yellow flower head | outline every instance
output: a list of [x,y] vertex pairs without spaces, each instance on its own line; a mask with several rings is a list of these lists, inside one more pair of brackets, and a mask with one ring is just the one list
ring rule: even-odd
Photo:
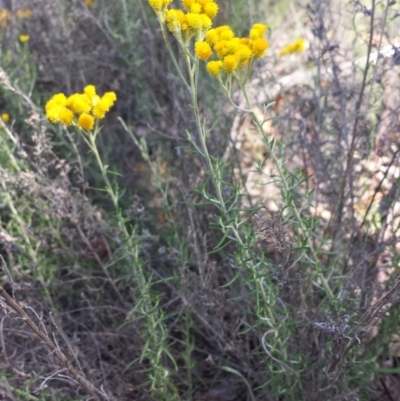
[[76,93],[68,97],[67,101],[67,105],[74,113],[79,114],[86,112],[84,113],[89,113],[91,109],[91,104],[87,101],[89,100],[88,96],[81,94]]
[[173,0],[148,0],[148,1],[150,5],[156,13],[166,9],[167,6],[172,3]]
[[200,4],[196,2],[193,2],[190,8],[190,12],[193,13],[195,13],[200,14],[202,10],[202,8]]
[[1,116],[0,116],[3,121],[3,122],[7,123],[10,119],[10,117],[8,113],[2,113]]
[[212,54],[212,50],[210,46],[207,42],[201,41],[195,43],[195,52],[198,58],[203,61],[209,58]]
[[295,53],[301,53],[305,51],[306,47],[306,42],[303,38],[299,38],[294,42],[286,46],[280,51],[280,55],[283,55]]
[[211,61],[207,63],[206,68],[208,72],[212,75],[216,76],[219,75],[223,67],[223,62],[220,60],[216,61]]
[[222,59],[226,54],[227,56],[227,47],[228,41],[226,40],[220,40],[214,45],[214,49],[218,56],[218,57]]
[[66,107],[58,105],[50,108],[46,111],[46,115],[49,120],[53,123],[55,124],[60,122],[66,125],[71,125],[74,119],[74,115],[72,111]]
[[185,8],[189,11],[191,10],[191,8],[192,4],[196,2],[196,0],[182,0],[182,3]]
[[94,85],[86,85],[84,89],[84,94],[85,94],[91,99],[97,96],[96,89]]
[[31,17],[31,10],[29,9],[18,9],[16,12],[17,18],[20,19],[27,19]]
[[74,113],[69,109],[65,107],[61,107],[59,111],[59,116],[60,122],[66,125],[71,125],[74,119]]
[[211,27],[212,23],[211,19],[205,14],[200,14],[201,27],[200,29],[205,32],[206,31]]
[[251,49],[247,46],[243,44],[239,44],[236,50],[235,55],[238,59],[238,68],[241,68],[246,65],[249,61],[252,55],[252,53]]
[[93,4],[93,0],[86,0],[85,2],[88,7],[91,7]]
[[209,18],[214,19],[217,14],[219,9],[218,4],[217,4],[214,2],[210,2],[206,4],[205,4],[203,8],[203,11]]
[[98,103],[93,107],[92,114],[96,119],[103,119],[108,111],[109,109],[109,105],[104,101],[100,99]]
[[60,93],[53,95],[53,97],[46,103],[45,108],[46,112],[54,108],[62,107],[66,107],[67,105],[67,100],[66,96],[62,93]]
[[[219,36],[220,40],[229,40],[234,38],[234,34],[230,27],[227,27],[227,28],[220,31]],[[217,29],[218,31],[218,28]]]
[[219,35],[216,29],[209,29],[206,33],[205,38],[207,42],[211,45],[215,45],[219,39]]
[[182,25],[181,20],[182,22],[182,18],[179,13],[183,14],[185,21],[186,17],[182,11],[183,10],[171,9],[166,12],[166,20],[168,28],[172,33],[177,33],[181,31],[182,29]]
[[226,54],[231,54],[235,53],[238,48],[240,44],[240,39],[236,37],[235,37],[226,42]]
[[113,92],[107,92],[97,101],[92,110],[92,114],[95,118],[100,119],[104,118],[106,113],[108,112],[115,102],[116,100],[116,94]]
[[113,106],[116,100],[117,100],[117,96],[116,96],[115,92],[107,92],[102,96],[102,100],[106,101],[108,103],[109,107]]
[[0,27],[3,29],[5,29],[8,25],[10,22],[12,18],[12,17],[11,13],[6,9],[4,8],[0,10]]
[[30,38],[30,36],[26,34],[21,34],[19,37],[20,42],[23,43],[28,42]]
[[188,25],[191,29],[196,30],[200,30],[202,27],[202,23],[201,19],[200,14],[192,13],[188,13],[186,16]]
[[263,38],[257,38],[259,39],[250,40],[249,44],[254,57],[257,58],[262,58],[264,55],[269,46],[269,44],[267,40]]
[[258,39],[263,37],[265,34],[267,27],[266,25],[258,23],[255,23],[250,31],[250,38],[254,40],[254,39]]
[[91,115],[87,113],[82,113],[79,117],[78,122],[79,126],[84,129],[89,131],[93,129],[94,125],[94,117]]
[[229,55],[224,57],[223,62],[224,69],[225,69],[227,73],[233,73],[238,67],[239,62],[238,58],[234,55]]

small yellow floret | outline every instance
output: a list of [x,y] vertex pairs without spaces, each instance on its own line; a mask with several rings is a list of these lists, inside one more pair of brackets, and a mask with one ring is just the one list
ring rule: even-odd
[[150,5],[153,9],[155,12],[159,12],[163,8],[163,4],[164,4],[163,0],[148,0]]
[[70,125],[73,121],[74,119],[74,115],[72,111],[66,107],[58,105],[53,105],[52,107],[48,108],[47,107],[46,114],[47,118],[53,123],[55,124],[60,122],[66,125]]
[[2,118],[3,122],[7,123],[10,119],[10,117],[8,113],[2,113],[1,116],[1,120]]
[[224,25],[220,26],[216,28],[215,28],[218,33],[219,34],[220,34],[224,31],[227,30],[231,30],[230,26],[228,25]]
[[68,97],[67,101],[67,105],[74,113],[78,114],[85,113],[89,113],[91,109],[91,105],[88,101],[88,97],[82,94],[80,94],[76,93]]
[[198,58],[203,61],[209,58],[212,54],[212,50],[210,46],[207,42],[200,41],[195,43],[195,52]]
[[91,99],[97,96],[96,89],[94,85],[87,85],[84,89],[84,94],[85,94]]
[[181,25],[180,20],[177,12],[182,10],[171,9],[167,11],[165,18],[168,28],[172,33],[179,32],[181,31]]
[[228,29],[224,29],[221,33],[220,31],[220,40],[230,40],[234,38],[234,34],[232,30],[229,27]]
[[262,38],[259,38],[254,40],[250,40],[250,47],[255,58],[262,58],[264,55],[269,46],[269,44],[267,40]]
[[225,69],[227,73],[231,73],[235,71],[238,67],[238,58],[234,55],[229,55],[225,57],[224,56],[223,63],[224,69]]
[[192,10],[191,9],[192,4],[196,1],[194,0],[182,0],[182,3],[184,7],[188,10]]
[[190,11],[191,13],[195,13],[200,14],[202,10],[202,8],[200,4],[196,2],[193,2],[191,6]]
[[47,112],[51,109],[61,107],[59,106],[63,107],[67,106],[67,100],[66,96],[62,93],[60,93],[53,95],[53,97],[46,103],[45,108],[46,112]]
[[235,37],[230,40],[226,42],[226,54],[231,54],[235,53],[238,48],[240,44],[240,39],[236,37]]
[[254,40],[255,39],[262,38],[265,34],[267,27],[266,25],[258,23],[255,23],[250,31],[250,38]]
[[96,119],[103,119],[109,109],[109,105],[105,102],[101,100],[93,107],[92,113],[93,115]]
[[306,43],[304,39],[303,38],[299,38],[294,42],[286,46],[280,51],[280,55],[284,55],[294,53],[301,53],[305,51],[306,47]]
[[239,61],[238,66],[238,68],[241,68],[247,64],[250,59],[252,55],[252,53],[251,49],[247,46],[243,44],[239,44],[235,54]]
[[61,107],[59,111],[59,116],[60,122],[61,122],[66,125],[71,125],[74,119],[74,113],[69,109],[65,107]]
[[219,35],[216,29],[211,29],[209,30],[208,30],[205,36],[206,41],[211,45],[215,45],[219,39]]
[[60,121],[60,113],[61,107],[59,106],[57,107],[52,107],[52,108],[47,110],[46,113],[47,118],[54,124],[59,123]]
[[226,40],[220,40],[214,45],[214,49],[218,56],[218,57],[222,59],[226,54],[227,56],[227,45],[228,41]]
[[88,130],[92,130],[94,125],[94,117],[91,115],[86,113],[82,113],[79,117],[78,122],[79,126],[84,129],[90,131]]
[[117,100],[117,96],[116,96],[115,92],[107,92],[102,96],[102,100],[106,101],[109,105],[109,107],[113,106],[116,100]]
[[201,27],[200,29],[205,32],[206,31],[210,28],[212,24],[212,20],[205,14],[199,14],[201,23]]
[[202,27],[202,22],[200,16],[200,14],[192,13],[188,13],[186,16],[187,22],[189,27],[194,30],[200,30]]
[[211,2],[209,3],[204,5],[204,14],[206,14],[209,18],[214,19],[217,14],[219,9],[218,4],[214,3],[216,2]]
[[223,67],[223,65],[222,61],[218,60],[219,61],[211,61],[207,63],[206,68],[208,72],[212,75],[217,76],[221,71]]
[[30,36],[26,34],[23,34],[19,36],[19,39],[21,43],[24,43],[29,41],[30,37]]

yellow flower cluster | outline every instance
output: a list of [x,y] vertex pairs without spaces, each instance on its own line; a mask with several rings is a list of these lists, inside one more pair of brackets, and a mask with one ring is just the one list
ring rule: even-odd
[[194,48],[195,55],[201,60],[206,61],[215,54],[214,60],[208,61],[206,68],[211,75],[217,76],[222,72],[230,74],[252,62],[256,59],[262,58],[269,46],[268,42],[264,37],[267,29],[266,25],[259,23],[254,24],[250,30],[248,38],[243,38],[235,37],[234,33],[230,27],[226,25],[215,28],[212,28],[212,21],[216,16],[218,12],[218,4],[213,0],[181,0],[184,9],[168,9],[171,0],[148,0],[150,5],[156,12],[161,22],[166,23],[168,28],[175,36],[179,40],[183,40],[185,46],[189,46],[189,41],[193,36],[197,39]]
[[294,42],[286,46],[280,50],[280,56],[294,53],[301,53],[305,51],[306,47],[306,43],[304,39],[303,38],[299,38]]
[[[168,28],[176,37],[181,38],[186,42],[194,35],[198,38],[202,38],[207,30],[211,27],[212,21],[218,13],[218,5],[212,0],[182,0],[182,3],[185,10],[175,9],[166,10],[165,17]],[[152,0],[149,0],[151,5]]]
[[[5,29],[6,29],[8,25],[11,21],[12,19],[12,15],[6,8],[2,8],[1,10],[0,8],[0,28]],[[16,14],[17,18],[23,20],[21,19],[26,19],[30,18],[32,13],[30,9],[17,9]]]
[[17,18],[22,20],[23,19],[28,19],[30,18],[32,13],[30,9],[18,9],[16,12]]
[[3,8],[1,9],[0,10],[0,27],[3,29],[7,28],[7,27],[11,20],[12,19],[12,15],[11,14],[7,9]]
[[[230,74],[243,67],[253,60],[262,58],[269,46],[268,42],[264,37],[267,28],[265,24],[255,23],[251,29],[249,38],[240,38],[235,36],[231,28],[226,25],[208,30],[205,36],[205,42],[201,42],[202,46],[209,45],[214,51],[218,60],[209,61],[206,66],[208,72],[212,75],[217,76],[223,71]],[[196,55],[203,60],[210,57],[211,53],[206,58],[202,57],[204,52],[201,53],[197,50],[199,41],[195,46]]]
[[89,85],[84,88],[83,93],[75,93],[68,97],[62,93],[55,94],[46,104],[45,108],[47,117],[53,124],[62,123],[66,125],[70,125],[76,123],[82,128],[86,130],[92,130],[96,119],[102,119],[114,104],[117,98],[115,92],[107,92],[101,97],[96,93],[96,89],[94,85]]

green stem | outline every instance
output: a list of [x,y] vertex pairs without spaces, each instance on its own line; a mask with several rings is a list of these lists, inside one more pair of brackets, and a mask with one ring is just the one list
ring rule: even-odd
[[[318,270],[317,275],[320,279],[323,286],[330,300],[334,300],[334,296],[330,287],[326,279],[321,272],[320,267],[318,261],[318,257],[317,253],[314,248],[300,214],[298,210],[293,201],[292,200],[291,208],[293,211],[297,221],[303,234],[307,239],[308,247],[310,250],[314,259],[314,264]],[[270,153],[274,164],[278,171],[279,176],[284,187],[284,191],[289,194],[290,189],[279,160],[272,146],[271,145]],[[248,109],[252,112],[253,120],[256,125],[258,131],[262,136],[264,133],[262,125],[253,111],[252,106],[247,93],[244,83],[240,83],[240,86],[246,101]],[[245,110],[238,108],[241,111],[245,111]]]

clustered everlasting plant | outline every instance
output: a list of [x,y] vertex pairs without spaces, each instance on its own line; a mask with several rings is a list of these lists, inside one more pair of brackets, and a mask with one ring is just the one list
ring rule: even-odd
[[132,268],[132,273],[130,278],[138,287],[140,302],[134,309],[146,322],[147,331],[142,333],[146,345],[143,350],[142,358],[151,358],[151,388],[155,393],[164,391],[164,383],[169,378],[163,365],[163,359],[167,352],[163,347],[166,340],[166,331],[162,317],[162,312],[158,306],[158,301],[152,299],[150,291],[150,281],[145,274],[142,267],[142,263],[139,258],[138,243],[135,239],[135,228],[128,224],[124,212],[119,205],[120,196],[118,186],[114,186],[108,176],[108,166],[103,163],[96,143],[96,139],[102,127],[98,125],[99,120],[103,119],[117,100],[115,92],[106,92],[103,96],[98,95],[94,85],[87,85],[81,93],[74,93],[68,97],[63,93],[57,93],[45,104],[46,117],[54,124],[60,123],[67,127],[71,126],[76,127],[80,137],[84,140],[95,157],[105,185],[103,191],[107,193],[111,199],[116,212],[115,216],[118,229],[122,234],[124,245],[123,249],[124,257]]
[[[55,150],[45,148],[47,137],[32,101],[32,119],[22,122],[17,110],[24,110],[32,92],[39,100],[48,84],[36,85],[38,71],[58,83],[66,68],[63,57],[55,57],[54,71],[35,67],[29,52],[48,40],[53,53],[54,31],[39,40],[36,34],[14,29],[17,57],[9,50],[6,34],[0,61],[10,59],[9,74],[25,88],[21,92],[10,86],[0,112],[0,254],[4,247],[1,236],[9,236],[10,261],[29,272],[56,299],[63,316],[76,318],[76,328],[89,318],[78,344],[89,370],[96,365],[90,377],[104,384],[91,399],[152,399],[162,401],[209,399],[289,400],[308,399],[359,399],[352,391],[379,374],[377,349],[383,341],[360,342],[361,335],[391,310],[377,309],[387,301],[379,300],[356,322],[359,311],[368,306],[368,298],[377,300],[381,290],[370,287],[369,272],[382,265],[373,259],[386,244],[359,226],[352,210],[358,208],[358,181],[349,190],[351,205],[347,202],[347,183],[358,166],[350,160],[357,147],[337,159],[338,152],[350,143],[346,140],[375,133],[366,116],[371,100],[362,101],[367,81],[371,81],[369,98],[377,97],[369,71],[378,78],[380,73],[368,55],[359,101],[345,91],[350,79],[328,81],[323,55],[332,54],[332,72],[341,67],[333,47],[332,28],[318,11],[312,16],[314,40],[304,74],[307,80],[293,98],[285,85],[293,76],[278,77],[282,70],[265,71],[275,63],[261,60],[270,53],[267,20],[258,14],[256,23],[244,26],[243,36],[237,36],[228,21],[215,24],[219,11],[218,0],[147,0],[152,19],[147,27],[158,21],[178,79],[167,82],[172,87],[157,98],[164,137],[173,139],[173,146],[135,130],[140,120],[153,123],[149,99],[158,96],[160,86],[146,58],[163,52],[137,52],[143,42],[130,39],[144,33],[136,0],[117,1],[107,10],[106,2],[80,1],[97,26],[105,20],[113,50],[105,49],[111,60],[122,54],[127,60],[117,68],[135,68],[135,78],[123,73],[114,84],[124,88],[125,109],[141,93],[129,125],[119,119],[140,151],[143,161],[151,168],[141,175],[145,185],[125,185],[132,179],[130,163],[122,180],[102,159],[98,136],[118,97],[113,91],[99,94],[94,85],[87,85],[79,94],[51,93],[44,108],[49,124],[59,139]],[[0,33],[19,22],[23,29],[31,10],[8,11],[0,8]],[[236,121],[246,116],[244,136],[237,135],[231,148],[224,148],[229,131],[240,134],[222,113],[234,110]],[[301,37],[274,52],[273,58],[305,52],[307,43]],[[259,65],[266,85],[263,98],[257,90],[247,95],[251,74]],[[132,149],[114,145],[110,158],[116,165],[132,161]],[[326,230],[316,211],[319,202],[324,206],[336,201]],[[75,2],[67,14],[61,6],[49,14],[58,29],[57,21],[77,15]],[[80,76],[93,76],[102,52],[96,52],[90,63],[82,63]],[[250,170],[241,139],[257,141]],[[268,102],[276,97],[275,83],[281,88],[282,105],[268,112]],[[111,200],[93,209],[99,197],[91,197],[94,186]],[[222,88],[232,107],[214,99],[216,85]],[[251,188],[259,184],[268,205],[258,200]],[[272,127],[276,134],[265,124],[277,111],[282,117]],[[345,167],[350,169],[339,192],[335,189]],[[377,32],[371,16],[370,48]],[[45,219],[40,216],[54,203],[54,214]],[[128,329],[119,337],[114,328],[122,324]],[[107,83],[116,66],[107,62],[113,68],[102,76]],[[49,240],[42,247],[41,233],[49,231]],[[71,51],[86,51],[87,43],[80,50],[72,39]],[[59,279],[69,284],[59,295]],[[360,83],[357,79],[349,87],[355,94]],[[239,11],[252,15],[242,0]],[[357,116],[352,135],[347,123]],[[357,256],[352,246],[366,243]],[[76,74],[67,80],[74,88],[78,79]],[[37,393],[54,377],[53,373],[44,380]],[[321,26],[330,27],[319,37],[315,34]],[[384,297],[395,306],[394,292]],[[53,397],[59,397],[61,387],[56,383]],[[332,174],[321,180],[327,165]],[[94,11],[108,18],[96,21]],[[53,269],[54,257],[63,269]],[[274,200],[277,213],[268,213]],[[71,54],[64,45],[59,54]],[[249,0],[247,5],[269,3]],[[134,83],[131,91],[124,76]],[[76,332],[73,326],[66,326],[68,333]],[[126,18],[120,18],[119,2]],[[116,296],[116,305],[106,302]],[[106,398],[106,390],[117,394]],[[79,293],[80,300],[68,302]],[[43,329],[46,322],[37,315]],[[75,162],[80,170],[75,178]],[[55,248],[61,240],[65,248]],[[328,182],[334,190],[325,191]],[[100,174],[93,174],[93,163]],[[297,159],[302,149],[302,162]]]
[[[207,143],[212,128],[208,128],[207,121],[199,114],[198,95],[200,61],[207,61],[206,68],[209,73],[217,78],[232,104],[239,113],[252,116],[256,130],[265,143],[277,173],[281,195],[287,202],[284,211],[286,218],[291,219],[298,232],[296,237],[299,253],[296,257],[298,261],[305,259],[309,265],[313,265],[314,285],[323,288],[331,301],[334,297],[328,281],[321,269],[318,254],[308,232],[309,223],[303,215],[302,209],[294,202],[294,193],[298,184],[290,178],[291,174],[286,168],[282,152],[282,146],[273,139],[266,136],[263,127],[265,121],[257,116],[248,95],[246,85],[255,62],[264,56],[269,44],[265,36],[268,27],[262,23],[256,23],[251,27],[248,38],[236,38],[232,30],[228,25],[212,28],[212,19],[217,15],[218,7],[213,0],[182,0],[183,9],[169,9],[170,0],[147,0],[157,15],[166,44],[180,79],[191,96],[191,104],[198,136],[187,130],[187,138],[197,153],[203,157],[208,170],[209,181],[213,187],[212,191],[202,188],[202,196],[218,210],[216,227],[221,231],[223,238],[215,250],[223,246],[225,237],[236,243],[236,259],[238,264],[244,267],[249,277],[248,282],[251,288],[255,287],[256,299],[254,310],[258,319],[266,325],[266,329],[275,331],[278,321],[286,321],[289,317],[278,313],[272,306],[275,302],[265,288],[266,278],[261,276],[257,266],[258,255],[252,253],[249,244],[251,240],[244,229],[246,221],[240,213],[240,189],[233,184],[229,184],[224,179],[224,162],[210,154]],[[187,66],[187,75],[183,72],[169,41],[168,30],[173,33],[179,44]],[[238,84],[243,96],[244,103],[239,105],[233,99],[233,84],[234,79]],[[305,41],[300,39],[288,50],[303,51],[305,47]],[[228,184],[235,196],[228,199],[224,195],[224,190]],[[279,340],[270,345],[271,349],[280,349],[284,344]],[[252,217],[253,211],[249,210],[248,216]]]

